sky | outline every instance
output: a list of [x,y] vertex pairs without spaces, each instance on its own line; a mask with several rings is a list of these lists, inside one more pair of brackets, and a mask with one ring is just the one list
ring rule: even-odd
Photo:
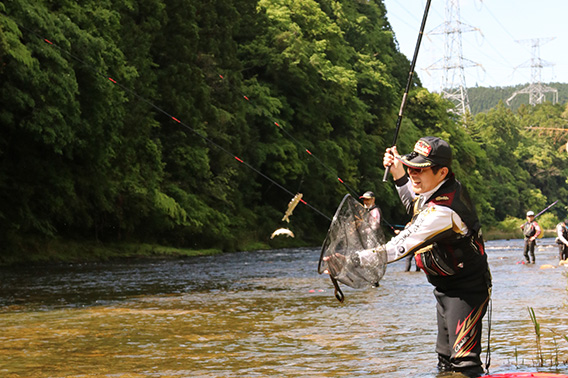
[[[527,85],[531,82],[533,66],[538,65],[543,68],[534,70],[540,80],[544,84],[553,82],[568,83],[568,0],[432,0],[417,60],[415,72],[425,87],[434,92],[440,92],[443,82],[445,45],[444,24],[450,20],[445,20],[446,4],[458,4],[461,25],[454,21],[450,25],[462,30],[461,36],[465,86],[470,87],[480,86],[489,87]],[[424,12],[426,0],[383,0],[387,9],[387,17],[392,27],[401,52],[407,56],[410,61],[413,57]],[[459,70],[450,70],[447,72],[454,75],[455,87],[459,86]],[[459,49],[454,42],[454,56],[457,58]]]

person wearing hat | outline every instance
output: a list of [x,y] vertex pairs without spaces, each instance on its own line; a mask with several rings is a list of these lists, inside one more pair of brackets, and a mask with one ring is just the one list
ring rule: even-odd
[[384,168],[389,167],[402,203],[413,217],[408,225],[385,245],[389,264],[410,254],[414,255],[418,266],[425,272],[428,280],[434,287],[434,294],[437,301],[437,313],[438,333],[436,347],[439,371],[460,372],[466,376],[477,377],[483,373],[481,353],[482,319],[486,313],[491,291],[491,276],[481,234],[481,227],[473,204],[465,188],[455,177],[451,169],[452,153],[449,143],[437,137],[428,136],[419,139],[410,154],[401,156],[395,147],[387,148],[383,160]]
[[526,214],[526,222],[520,226],[524,236],[524,256],[526,264],[535,264],[535,256],[534,252],[536,244],[536,240],[539,236],[541,232],[541,229],[539,225],[535,220],[535,216],[534,212],[529,210]]
[[566,219],[561,222],[557,224],[556,229],[557,234],[556,241],[559,247],[559,261],[563,261],[568,259],[568,219]]
[[375,196],[372,191],[368,191],[359,197],[359,198],[363,200],[363,204],[365,208],[369,211],[370,215],[370,219],[372,220],[371,226],[375,231],[380,226],[381,218],[380,210],[375,203]]

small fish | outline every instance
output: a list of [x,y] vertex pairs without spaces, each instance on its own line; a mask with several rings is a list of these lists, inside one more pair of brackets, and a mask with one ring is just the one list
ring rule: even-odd
[[292,231],[286,228],[279,228],[273,232],[270,238],[271,239],[272,239],[276,236],[281,235],[286,235],[289,237],[294,237],[294,235]]
[[288,207],[283,218],[282,217],[282,221],[290,222],[289,217],[290,216],[292,215],[293,211],[298,204],[301,200],[303,195],[302,193],[297,193],[288,204]]
[[553,269],[556,267],[550,264],[544,264],[540,266],[540,269]]

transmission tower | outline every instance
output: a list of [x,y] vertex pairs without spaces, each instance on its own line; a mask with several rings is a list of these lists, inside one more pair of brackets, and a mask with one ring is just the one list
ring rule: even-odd
[[[555,38],[538,38],[540,39],[535,39],[516,41],[520,43],[527,42],[531,43],[532,56],[530,61],[531,73],[531,83],[526,87],[514,92],[510,98],[506,100],[507,105],[519,94],[529,94],[529,104],[533,106],[537,104],[540,104],[545,101],[545,93],[553,93],[552,103],[555,104],[558,100],[558,90],[554,88],[543,85],[541,76],[543,67],[548,66],[552,66],[553,64],[543,61],[540,57],[540,48],[541,42],[547,43]],[[526,62],[518,67],[526,66]]]
[[462,33],[480,30],[464,23],[460,19],[460,13],[459,0],[446,0],[445,11],[445,21],[440,25],[427,34],[444,34],[444,57],[431,65],[425,70],[434,69],[443,70],[441,93],[442,97],[448,99],[455,104],[455,112],[463,116],[470,111],[469,102],[465,80],[464,69],[469,67],[480,66],[479,64],[464,58],[462,52]]

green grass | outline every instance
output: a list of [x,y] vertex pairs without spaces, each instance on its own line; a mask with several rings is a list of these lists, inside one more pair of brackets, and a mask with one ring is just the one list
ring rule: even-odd
[[[548,329],[552,335],[552,339],[553,347],[550,352],[550,356],[546,356],[543,347],[544,334],[540,323],[537,318],[535,311],[532,307],[528,307],[529,315],[534,329],[535,337],[535,344],[536,356],[533,364],[537,367],[546,367],[548,366],[557,368],[568,363],[568,361],[564,359],[566,357],[560,353],[566,349],[558,345],[557,341],[557,337],[568,342],[568,336],[559,333],[552,329]],[[519,356],[516,347],[515,350],[515,363],[518,367],[519,363],[518,360]]]

